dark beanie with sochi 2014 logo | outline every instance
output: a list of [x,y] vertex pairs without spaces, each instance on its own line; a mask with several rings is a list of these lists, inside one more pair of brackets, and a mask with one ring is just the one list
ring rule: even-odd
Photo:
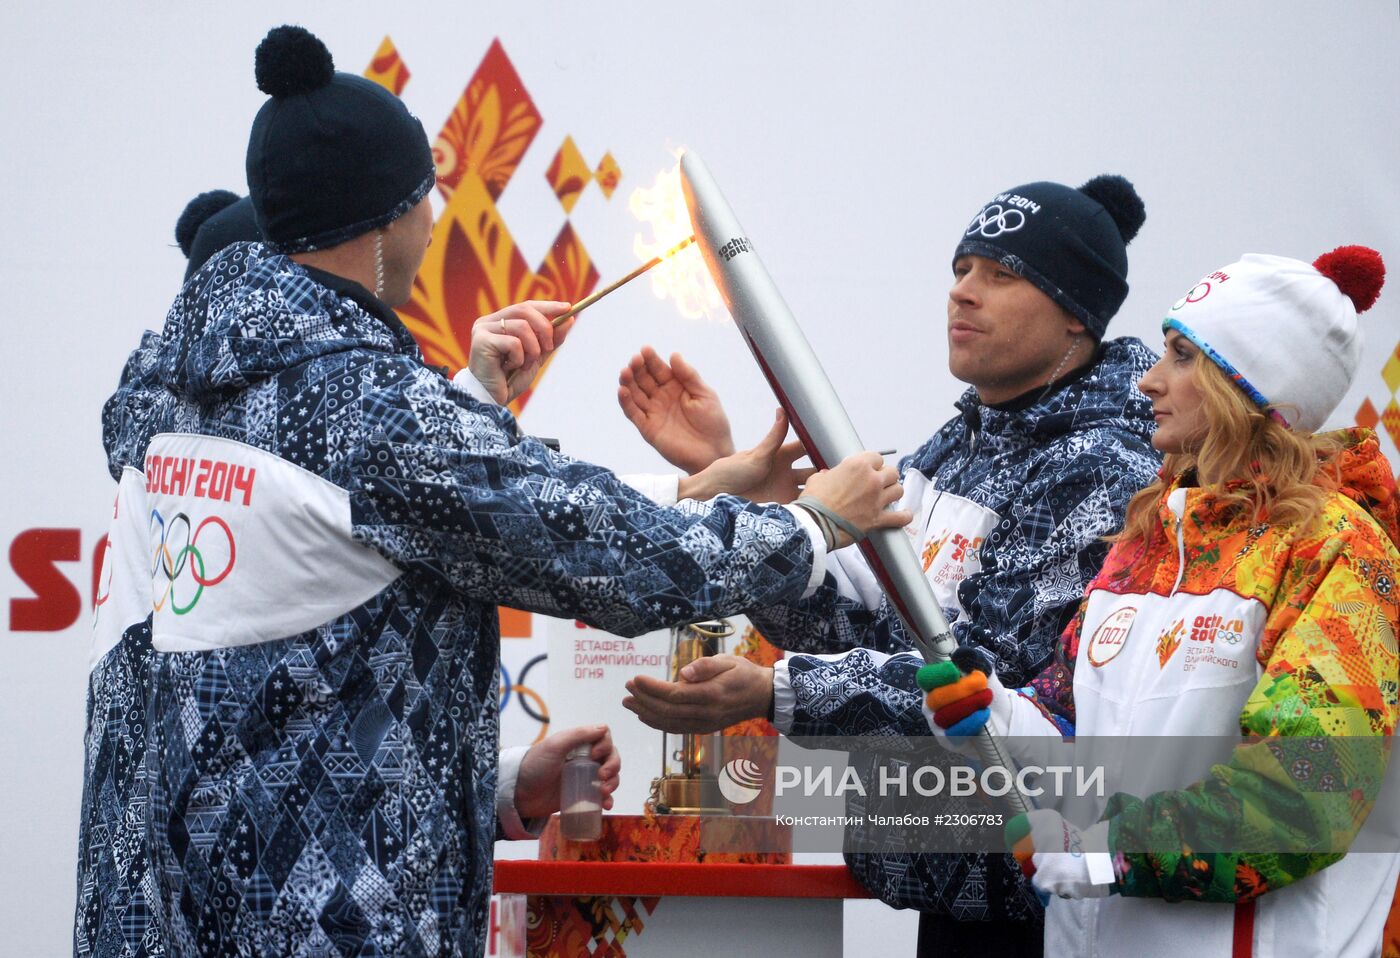
[[1026,279],[1081,322],[1095,339],[1102,339],[1108,323],[1128,295],[1126,245],[1136,236],[1145,219],[1145,208],[1133,185],[1121,176],[1105,174],[1095,177],[1077,189],[1053,182],[1031,182],[998,194],[975,214],[955,249],[953,260],[969,254],[997,261]]

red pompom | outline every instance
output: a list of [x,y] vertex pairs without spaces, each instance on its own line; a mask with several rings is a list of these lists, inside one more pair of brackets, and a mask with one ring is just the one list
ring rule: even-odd
[[1385,279],[1385,268],[1381,255],[1375,250],[1364,246],[1351,245],[1340,247],[1317,258],[1312,265],[1335,283],[1343,293],[1351,299],[1358,313],[1366,311],[1376,302]]

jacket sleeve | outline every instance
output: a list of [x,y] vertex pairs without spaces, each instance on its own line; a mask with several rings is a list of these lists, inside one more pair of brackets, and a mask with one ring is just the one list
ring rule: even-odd
[[[1327,512],[1320,533],[1294,549],[1269,614],[1256,657],[1264,672],[1241,711],[1241,733],[1264,741],[1237,747],[1228,763],[1216,765],[1204,780],[1183,790],[1156,793],[1143,800],[1116,794],[1108,804],[1109,838],[1122,895],[1238,903],[1291,884],[1335,862],[1345,854],[1376,801],[1397,716],[1395,635],[1400,622],[1394,582],[1400,557],[1371,521]],[[1215,845],[1263,850],[1234,853],[1190,851]]]
[[108,456],[109,472],[119,482],[125,465],[139,462],[150,433],[151,423],[157,419],[155,405],[161,401],[161,393],[147,388],[158,372],[158,358],[161,340],[157,333],[147,330],[123,367],[117,389],[104,405],[102,415],[103,443]]
[[785,507],[756,505],[727,495],[680,510],[657,506],[605,469],[558,455],[533,439],[517,437],[513,418],[503,409],[482,405],[429,371],[397,360],[380,360],[372,374],[379,387],[365,399],[363,436],[347,467],[354,535],[409,573],[431,577],[470,599],[581,620],[616,634],[635,635],[677,623],[733,614],[755,605],[798,599],[807,589],[815,560],[812,541]]
[[784,673],[796,698],[791,717],[775,715],[775,723],[788,736],[908,736],[929,735],[929,730],[920,708],[922,697],[914,677],[923,660],[915,653],[888,654],[868,649],[857,649],[832,656],[791,655],[775,666],[775,691],[778,669]]
[[1031,681],[1025,692],[1064,735],[1075,735],[1076,714],[1073,693],[1074,668],[1081,639],[1084,613],[1088,598],[1082,600],[1076,613],[1062,635],[1052,659]]
[[[958,589],[964,612],[951,622],[959,645],[976,645],[991,652],[1001,681],[1010,688],[1022,685],[1044,668],[1108,550],[1103,538],[1119,527],[1128,500],[1157,473],[1157,460],[1146,448],[1138,449],[1106,436],[1083,444],[1091,451],[1057,462],[1056,467],[1028,481],[982,549],[982,571],[967,578]],[[902,735],[928,734],[913,676],[918,658],[889,654],[910,649],[900,624],[884,596],[874,612],[842,596],[830,571],[813,597],[796,604],[784,623],[787,636],[805,626],[838,639],[822,645],[860,644],[879,656],[790,657],[789,676],[796,698],[792,735],[869,734]],[[751,613],[761,632],[772,621]],[[1064,730],[1072,725],[1072,716],[1055,722]],[[820,617],[824,610],[833,617],[824,627]]]
[[749,612],[750,619],[766,639],[786,651],[813,654],[834,654],[861,648],[887,653],[907,651],[912,647],[892,606],[882,593],[871,605],[851,590],[842,591],[845,570],[854,566],[869,571],[864,558],[853,546],[829,554],[825,578],[807,599],[787,604],[765,606]]
[[[894,609],[882,590],[862,551],[854,545],[831,552],[826,558],[825,574],[814,592],[800,601],[766,606],[750,610],[749,618],[767,640],[785,651],[827,655],[863,648],[884,653],[907,651],[912,648]],[[907,490],[898,507],[915,510],[917,522],[917,503],[910,503],[911,494]]]

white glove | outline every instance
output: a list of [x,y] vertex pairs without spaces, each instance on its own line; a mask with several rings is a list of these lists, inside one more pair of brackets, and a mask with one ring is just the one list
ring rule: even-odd
[[1013,819],[1007,826],[1008,836],[1016,836],[1011,852],[1038,890],[1057,897],[1078,899],[1106,897],[1115,889],[1116,881],[1107,844],[1109,823],[1104,821],[1082,831],[1053,810],[1041,809]]

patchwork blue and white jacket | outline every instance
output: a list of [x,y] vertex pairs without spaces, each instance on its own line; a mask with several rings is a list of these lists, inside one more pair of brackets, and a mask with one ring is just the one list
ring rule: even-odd
[[586,622],[618,634],[635,634],[801,597],[822,569],[811,539],[787,509],[723,497],[684,513],[656,506],[604,469],[559,455],[519,433],[509,412],[479,403],[424,364],[414,340],[389,309],[360,287],[251,244],[238,244],[217,255],[183,287],[160,336],[147,333],[104,412],[104,438],[118,490],[95,621],[74,951],[86,955],[478,955],[483,953],[497,813],[498,603]]
[[[1153,479],[1161,462],[1149,443],[1154,427],[1150,402],[1135,385],[1156,358],[1139,340],[1125,338],[1103,342],[1094,363],[1059,387],[997,407],[983,404],[971,388],[956,403],[959,413],[901,465],[902,507],[916,516],[906,529],[959,644],[978,646],[991,654],[1001,680],[1011,688],[1026,682],[1041,670],[1108,552],[1103,537],[1119,529],[1129,498]],[[828,556],[826,579],[812,596],[796,603],[750,611],[750,617],[768,639],[792,653],[775,670],[775,716],[779,729],[792,736],[928,735],[914,675],[921,663],[891,606],[857,548],[847,548]],[[1037,917],[1040,907],[1009,856],[851,855],[852,867],[865,886],[890,904],[946,913],[972,920]]]

